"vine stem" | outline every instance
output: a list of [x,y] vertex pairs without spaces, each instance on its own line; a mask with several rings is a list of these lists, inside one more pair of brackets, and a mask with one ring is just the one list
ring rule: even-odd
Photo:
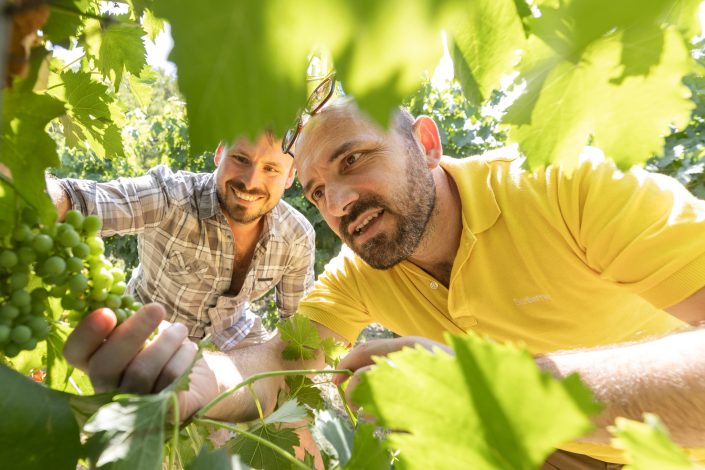
[[267,440],[247,431],[241,430],[234,426],[226,423],[204,418],[197,418],[193,421],[200,424],[205,424],[226,429],[239,434],[247,438],[257,442],[262,445],[269,448],[291,462],[294,467],[304,470],[310,470],[310,468],[283,449]]
[[258,380],[271,377],[282,376],[321,374],[341,374],[352,375],[352,371],[348,370],[326,370],[305,369],[301,370],[292,370],[272,371],[255,374],[242,381],[237,385],[223,392],[218,395],[195,414],[195,418],[200,419],[212,408],[224,399],[242,387],[248,386]]
[[169,459],[169,468],[175,468],[174,463],[176,456],[176,451],[178,444],[180,424],[180,412],[177,394],[172,392],[171,396],[173,405],[173,413],[174,419],[172,435],[172,442]]

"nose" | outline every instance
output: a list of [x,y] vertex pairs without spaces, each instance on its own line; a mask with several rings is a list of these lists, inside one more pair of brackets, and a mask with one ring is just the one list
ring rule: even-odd
[[357,200],[359,196],[358,193],[351,188],[344,186],[333,185],[326,187],[326,206],[330,215],[337,217],[341,217],[347,214],[352,203]]
[[256,167],[254,165],[250,165],[249,167],[244,170],[241,174],[241,180],[248,190],[254,189],[260,187],[258,186],[259,180],[259,174]]

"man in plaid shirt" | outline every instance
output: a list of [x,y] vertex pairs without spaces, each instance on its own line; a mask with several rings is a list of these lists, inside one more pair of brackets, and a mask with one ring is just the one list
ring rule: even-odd
[[270,337],[260,320],[249,308],[250,300],[259,298],[274,287],[279,314],[285,317],[294,313],[301,297],[312,288],[314,274],[315,232],[305,217],[281,199],[285,189],[291,186],[295,173],[291,158],[282,152],[280,142],[265,132],[254,144],[242,137],[229,146],[220,145],[215,154],[216,171],[212,173],[173,172],[165,166],[154,167],[144,176],[99,183],[93,181],[70,179],[48,181],[49,191],[58,207],[60,219],[72,207],[85,215],[96,214],[103,220],[102,237],[117,234],[137,234],[140,263],[128,284],[128,291],[143,303],[156,302],[163,304],[170,313],[169,321],[184,324],[191,339],[200,339],[207,333],[221,350],[264,342]]

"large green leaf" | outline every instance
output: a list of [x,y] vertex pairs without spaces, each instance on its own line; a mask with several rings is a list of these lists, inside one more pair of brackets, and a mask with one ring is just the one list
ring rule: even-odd
[[12,171],[14,188],[26,201],[37,209],[44,223],[54,222],[56,216],[56,211],[45,191],[44,169],[51,166],[58,166],[59,162],[54,142],[45,131],[48,122],[65,113],[64,103],[48,95],[34,93],[26,87],[15,86],[11,89],[5,88],[2,115],[2,135],[0,141],[0,162],[6,165]]
[[658,417],[652,414],[644,414],[644,423],[621,418],[617,418],[614,425],[609,429],[614,436],[613,443],[616,447],[624,449],[626,457],[629,463],[624,469],[629,470],[689,470],[702,468],[689,459],[686,453],[670,440],[667,430]]
[[[278,453],[268,447],[264,446],[258,442],[240,434],[228,443],[228,447],[232,452],[240,457],[241,461],[253,468],[266,470],[270,469],[289,468],[290,462]],[[294,430],[289,428],[277,429],[272,425],[266,425],[250,431],[255,435],[272,443],[294,456],[294,446],[299,445],[299,440]]]
[[451,356],[439,350],[434,353],[422,348],[406,349],[379,360],[376,367],[363,376],[363,380],[353,393],[353,397],[367,412],[377,416],[379,424],[394,430],[388,437],[392,447],[400,450],[398,468],[418,468],[531,469],[538,468],[548,454],[563,442],[582,435],[591,429],[590,414],[599,410],[589,391],[575,375],[559,382],[546,372],[540,371],[527,351],[510,345],[506,346],[483,340],[474,335],[449,338],[457,357]]
[[101,408],[84,426],[84,431],[92,434],[87,443],[88,454],[94,464],[100,468],[133,470],[137,468],[153,469],[160,468],[163,457],[164,429],[168,406],[170,402],[170,393],[135,397],[124,397]]
[[312,434],[320,450],[328,457],[342,466],[350,460],[354,443],[354,432],[347,420],[342,419],[329,410],[324,410],[316,414]]
[[263,422],[264,424],[269,425],[277,423],[295,423],[306,419],[308,415],[306,409],[299,403],[297,399],[293,398],[278,406],[276,410],[265,418]]
[[70,396],[41,386],[0,364],[0,382],[2,389],[0,397],[0,462],[10,468],[19,470],[32,469],[43,470],[49,468],[59,470],[63,469],[74,470],[78,459],[81,455],[81,448],[78,426],[73,416],[69,402]]
[[289,396],[292,398],[296,398],[300,403],[308,406],[313,409],[322,409],[325,404],[320,390],[311,379],[303,375],[287,376],[285,380],[289,391]]
[[453,62],[456,76],[462,84],[466,98],[475,104],[482,104],[494,89],[499,88],[499,82],[502,75],[513,69],[519,58],[518,51],[524,47],[526,39],[522,22],[517,10],[518,6],[514,0],[479,0],[469,3],[462,15],[462,22],[454,28],[452,40]]
[[116,90],[119,90],[122,76],[125,71],[138,76],[146,63],[146,50],[142,37],[146,34],[139,24],[133,23],[119,22],[104,29],[97,20],[88,20],[86,24],[86,36],[85,41],[88,53],[95,58],[98,67],[104,76],[113,82]]

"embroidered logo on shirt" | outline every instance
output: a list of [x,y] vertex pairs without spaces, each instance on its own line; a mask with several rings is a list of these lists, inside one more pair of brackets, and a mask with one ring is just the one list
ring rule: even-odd
[[537,294],[539,295],[530,296],[519,298],[513,298],[513,302],[517,305],[525,305],[540,302],[548,302],[552,301],[552,297],[547,294]]

